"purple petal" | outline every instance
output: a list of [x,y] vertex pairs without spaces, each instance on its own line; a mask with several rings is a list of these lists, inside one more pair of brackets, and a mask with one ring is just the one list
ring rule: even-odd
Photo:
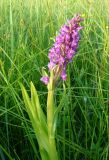
[[71,49],[70,49],[67,54],[67,59],[70,60],[73,58],[75,51]]
[[43,76],[40,80],[46,85],[49,83],[49,77],[47,76]]
[[53,69],[53,68],[55,65],[55,63],[51,62],[47,64],[49,65],[48,66],[49,70]]
[[64,82],[67,78],[67,75],[65,70],[63,70],[61,74],[61,77]]

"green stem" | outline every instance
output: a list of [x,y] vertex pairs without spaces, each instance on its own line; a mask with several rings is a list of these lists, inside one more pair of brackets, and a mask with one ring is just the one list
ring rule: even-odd
[[47,107],[47,117],[48,131],[49,145],[49,152],[50,160],[58,160],[58,156],[56,148],[55,139],[55,134],[53,130],[53,121],[55,108],[54,105],[54,89],[53,84],[53,80],[51,77],[50,82],[50,83],[48,87],[48,92]]
[[41,160],[49,160],[48,154],[47,153],[44,149],[40,147],[40,150]]

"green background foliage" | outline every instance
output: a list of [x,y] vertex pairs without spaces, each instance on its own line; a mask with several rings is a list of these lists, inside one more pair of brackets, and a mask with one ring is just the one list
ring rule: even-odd
[[66,82],[66,96],[62,99],[63,93],[62,82],[58,82],[55,94],[55,102],[57,106],[61,102],[64,108],[60,111],[58,119],[56,137],[58,153],[63,160],[109,160],[109,78],[109,0],[29,0],[0,0],[0,159],[5,160],[7,156],[8,159],[23,160],[40,160],[40,156],[37,141],[35,137],[35,134],[25,108],[19,83],[22,82],[30,95],[30,81],[33,81],[37,89],[42,109],[46,113],[46,105],[47,89],[40,81],[42,66],[47,67],[48,59],[48,52],[59,29],[67,20],[73,17],[75,13],[79,13],[85,18],[83,23],[84,29],[81,33],[81,38],[77,54],[74,58],[72,63],[69,64],[68,70],[68,78]]

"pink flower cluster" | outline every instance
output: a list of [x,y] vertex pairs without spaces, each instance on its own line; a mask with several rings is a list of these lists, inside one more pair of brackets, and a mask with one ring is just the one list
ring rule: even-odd
[[[72,59],[75,54],[78,47],[78,43],[80,38],[79,33],[79,31],[84,27],[80,26],[80,22],[82,21],[82,17],[81,19],[80,15],[76,15],[75,17],[68,21],[68,23],[62,26],[60,30],[59,35],[56,37],[55,42],[52,48],[50,49],[49,54],[48,56],[50,61],[48,65],[49,71],[54,70],[54,75],[56,76],[55,77],[60,75],[61,79],[65,81],[67,77],[66,70],[67,64],[72,61]],[[41,78],[41,82],[42,81],[47,85],[49,81],[49,77],[45,76]],[[55,75],[56,74],[58,74],[59,75]],[[58,73],[57,71],[58,68]]]

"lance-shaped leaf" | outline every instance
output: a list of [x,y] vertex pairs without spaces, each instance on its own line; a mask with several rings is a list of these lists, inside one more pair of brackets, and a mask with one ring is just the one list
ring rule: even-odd
[[[21,85],[22,93],[24,101],[27,111],[28,114],[30,119],[35,132],[35,133],[39,146],[41,149],[42,151],[43,149],[46,150],[42,152],[46,152],[45,151],[48,153],[49,151],[48,146],[49,142],[48,141],[48,137],[46,129],[43,127],[42,123],[40,123],[39,113],[37,112],[39,112],[37,108],[40,106],[37,107],[37,105],[33,105],[33,101],[32,103],[25,88],[23,85]],[[37,100],[39,104],[39,100],[37,95]],[[32,94],[33,96],[33,93]]]
[[43,129],[47,135],[45,136],[49,137],[48,136],[47,124],[45,115],[40,105],[38,96],[37,92],[33,83],[31,81],[31,102],[34,107],[34,110],[38,111],[37,112],[37,116],[40,123]]

